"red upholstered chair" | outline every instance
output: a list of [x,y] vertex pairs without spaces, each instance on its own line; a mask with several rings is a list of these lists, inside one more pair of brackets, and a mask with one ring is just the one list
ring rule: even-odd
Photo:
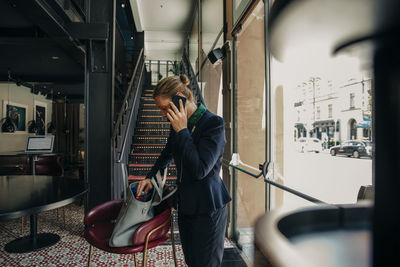
[[88,263],[88,267],[90,267],[92,248],[94,246],[99,249],[107,252],[119,254],[134,254],[135,266],[137,265],[136,253],[143,252],[143,267],[146,267],[146,254],[147,250],[165,242],[168,238],[168,232],[171,228],[171,235],[174,260],[175,266],[177,266],[176,254],[174,241],[173,228],[171,205],[171,201],[165,201],[155,208],[155,216],[151,219],[140,226],[135,232],[132,237],[134,245],[125,247],[109,247],[108,242],[113,230],[117,216],[123,204],[123,200],[119,199],[106,202],[92,209],[85,215],[84,222],[87,227],[83,235],[90,245]]

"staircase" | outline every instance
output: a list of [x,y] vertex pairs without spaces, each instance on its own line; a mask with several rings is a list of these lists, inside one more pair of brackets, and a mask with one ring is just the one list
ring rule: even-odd
[[[157,107],[152,96],[154,88],[152,89],[144,89],[140,101],[140,105],[134,134],[133,137],[128,167],[129,181],[132,182],[137,181],[145,178],[148,173],[167,143],[167,139],[170,133],[170,124],[167,118],[163,118],[160,111]],[[167,174],[167,184],[172,185],[176,183],[177,175],[175,163],[170,165]]]

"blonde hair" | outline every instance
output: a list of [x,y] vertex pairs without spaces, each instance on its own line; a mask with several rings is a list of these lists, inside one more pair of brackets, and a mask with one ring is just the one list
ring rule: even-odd
[[172,76],[163,78],[157,85],[153,93],[153,98],[156,98],[158,96],[167,97],[171,98],[179,92],[183,94],[189,101],[194,102],[194,98],[192,93],[190,89],[187,87],[190,83],[190,81],[188,77],[184,74],[177,76]]

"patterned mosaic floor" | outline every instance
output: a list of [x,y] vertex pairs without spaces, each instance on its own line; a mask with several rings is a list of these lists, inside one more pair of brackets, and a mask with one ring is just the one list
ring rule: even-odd
[[[38,233],[54,233],[60,235],[60,240],[56,245],[36,252],[16,254],[11,254],[4,251],[4,245],[18,237],[29,235],[29,217],[26,217],[23,229],[23,233],[21,235],[21,219],[18,219],[6,222],[0,222],[0,266],[39,266],[44,267],[73,266],[87,266],[88,250],[89,246],[82,236],[83,230],[83,207],[73,203],[65,208],[65,214],[66,218],[64,227],[63,219],[61,209],[58,215],[56,210],[49,211],[39,214],[38,219]],[[92,266],[134,266],[134,262],[133,255],[125,255],[111,254],[94,248],[92,258]],[[166,243],[149,250],[147,261],[147,266],[174,266],[172,250],[170,242]],[[178,263],[179,266],[186,266],[184,260],[181,246],[176,244]],[[225,242],[225,248],[234,248],[234,244],[227,240]],[[141,267],[142,261],[142,254],[138,255],[139,264]]]

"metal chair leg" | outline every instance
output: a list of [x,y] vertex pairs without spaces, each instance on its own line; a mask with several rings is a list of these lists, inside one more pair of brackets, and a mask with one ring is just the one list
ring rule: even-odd
[[64,231],[66,228],[65,213],[65,208],[67,207],[62,207],[63,215]]
[[92,245],[90,245],[89,248],[88,263],[88,267],[90,267],[91,262],[92,250]]
[[174,225],[172,211],[171,212],[171,234],[172,246],[174,262],[175,267],[179,266],[178,265],[177,263],[176,252],[175,244],[174,231]]
[[146,242],[145,248],[143,252],[143,260],[142,267],[146,267],[146,255],[147,247],[148,243]]
[[23,235],[24,231],[24,217],[21,217],[21,237]]
[[137,267],[138,266],[137,261],[136,253],[134,253],[134,259],[135,267]]
[[146,265],[146,252],[147,250],[150,237],[153,233],[160,229],[169,223],[170,223],[171,219],[171,215],[168,220],[167,220],[163,223],[149,232],[146,237],[144,250],[143,253],[143,262],[142,266],[145,267]]

